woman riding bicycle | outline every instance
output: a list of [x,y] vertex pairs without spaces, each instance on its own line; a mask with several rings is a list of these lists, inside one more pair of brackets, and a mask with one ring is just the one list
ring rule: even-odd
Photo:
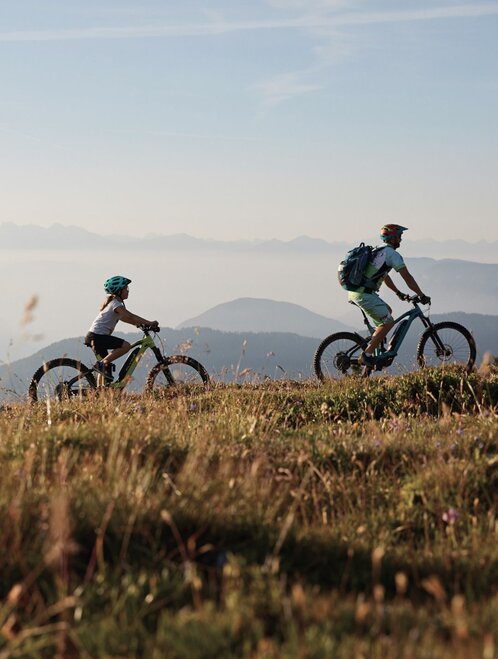
[[408,228],[394,224],[386,224],[381,228],[380,237],[386,245],[375,250],[371,261],[366,268],[365,274],[366,280],[374,282],[371,288],[362,287],[355,291],[350,292],[348,298],[363,310],[372,320],[376,328],[372,337],[358,361],[367,366],[375,365],[374,351],[382,342],[393,325],[392,309],[377,293],[383,282],[402,300],[406,299],[406,295],[400,292],[388,274],[391,269],[397,271],[402,277],[409,288],[419,296],[423,304],[430,304],[430,298],[424,294],[413,277],[409,272],[402,257],[396,251],[400,246],[403,232]]
[[129,296],[129,285],[131,280],[122,276],[114,276],[106,280],[104,287],[107,296],[102,305],[85,338],[84,344],[91,348],[100,359],[94,364],[93,369],[104,377],[107,382],[112,381],[112,362],[127,353],[131,347],[129,343],[123,339],[111,336],[119,320],[136,326],[147,325],[158,328],[158,321],[149,321],[129,311],[125,306],[124,302]]

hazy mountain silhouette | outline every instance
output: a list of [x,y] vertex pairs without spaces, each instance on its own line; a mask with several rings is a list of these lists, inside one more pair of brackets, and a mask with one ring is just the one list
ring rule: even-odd
[[[102,285],[106,278],[119,272],[133,279],[129,303],[131,310],[145,317],[158,318],[163,325],[176,326],[187,318],[198,319],[199,314],[218,305],[241,297],[278,300],[306,307],[324,318],[333,318],[348,325],[361,327],[361,316],[347,304],[347,294],[337,285],[337,265],[350,246],[302,236],[290,241],[239,241],[229,242],[198,239],[187,235],[131,237],[127,236],[101,236],[80,228],[57,225],[45,228],[4,223],[0,227],[0,280],[9,283],[2,288],[2,311],[0,321],[0,360],[10,361],[29,355],[41,339],[47,344],[86,332],[102,301]],[[412,243],[405,241],[401,250],[409,267],[425,292],[432,297],[434,311],[441,314],[458,311],[481,314],[498,314],[498,263],[479,263],[471,261],[473,246],[468,242],[467,260],[420,258],[410,256]],[[305,329],[286,320],[277,326],[259,325],[255,329],[260,331],[266,328],[321,335],[329,332],[328,328]],[[407,308],[387,289],[384,296],[398,314]],[[27,326],[24,319],[26,306],[35,296],[38,302]],[[400,276],[393,273],[393,280],[404,290],[404,285]],[[475,245],[481,257],[487,245]]]
[[304,336],[320,338],[334,332],[343,331],[354,331],[351,327],[340,322],[315,313],[299,305],[286,302],[279,302],[267,299],[249,298],[239,298],[232,301],[218,305],[195,317],[187,320],[180,324],[178,328],[198,326],[224,331],[237,332],[249,331],[254,332],[291,332]]
[[[291,240],[250,240],[228,241],[196,238],[186,234],[150,234],[140,238],[118,235],[102,235],[91,232],[79,227],[57,224],[47,227],[32,225],[19,225],[9,222],[5,222],[0,225],[0,246],[4,249],[106,249],[110,247],[128,246],[140,250],[175,250],[272,253],[277,254],[328,254],[335,258],[353,247],[353,243],[341,242],[332,242],[303,235]],[[438,259],[455,259],[491,263],[498,263],[498,241],[479,241],[474,243],[462,240],[413,240],[408,237],[403,241],[402,252],[408,257],[426,257]],[[374,245],[378,243],[378,237],[373,235],[363,237],[364,242]]]
[[[449,259],[440,260],[416,258],[406,258],[406,265],[414,276],[424,292],[432,297],[435,311],[451,312],[456,311],[490,314],[495,314],[498,310],[498,264],[489,264]],[[394,275],[397,284],[401,290],[409,290],[399,276]]]

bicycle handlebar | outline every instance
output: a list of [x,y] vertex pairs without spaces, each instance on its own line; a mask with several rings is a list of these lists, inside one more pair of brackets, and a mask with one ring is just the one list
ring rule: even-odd
[[420,296],[416,295],[411,296],[406,294],[405,301],[410,302],[414,304],[426,304],[430,305],[430,297],[428,302],[423,300],[424,299]]
[[151,332],[155,332],[156,333],[160,332],[160,328],[159,325],[158,325],[141,324],[137,326],[138,328],[139,329],[145,333]]

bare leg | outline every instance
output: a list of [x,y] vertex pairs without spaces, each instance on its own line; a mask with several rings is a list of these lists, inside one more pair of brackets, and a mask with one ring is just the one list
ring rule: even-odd
[[365,354],[372,354],[374,351],[382,342],[387,335],[389,331],[394,325],[394,321],[390,321],[376,328],[368,345],[365,349]]
[[100,361],[106,366],[120,357],[127,353],[130,349],[131,345],[125,341],[121,347],[114,350],[110,353],[103,359]]

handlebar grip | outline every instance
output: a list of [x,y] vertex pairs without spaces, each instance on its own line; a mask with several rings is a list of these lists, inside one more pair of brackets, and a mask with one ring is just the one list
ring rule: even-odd
[[421,296],[415,295],[410,298],[410,302],[412,302],[424,305],[430,305],[431,303],[431,298],[428,296]]
[[142,325],[138,325],[138,328],[143,331],[152,331],[157,333],[161,330],[160,329],[159,325],[155,325],[141,324]]

